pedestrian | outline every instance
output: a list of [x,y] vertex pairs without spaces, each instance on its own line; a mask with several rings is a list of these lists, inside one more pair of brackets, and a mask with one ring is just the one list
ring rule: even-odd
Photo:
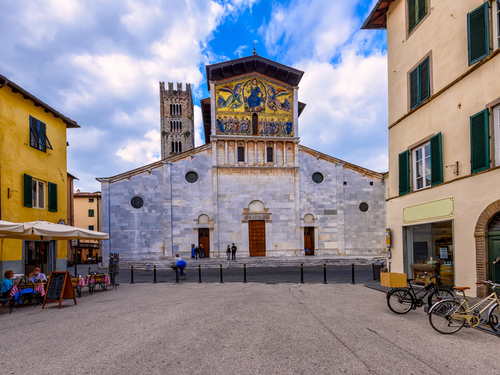
[[236,260],[236,254],[237,248],[233,242],[231,249],[232,255],[232,260]]
[[226,252],[227,256],[227,260],[230,260],[231,254],[231,249],[229,245],[228,244]]
[[200,252],[199,248],[196,246],[194,250],[195,254],[195,259],[198,259]]
[[200,248],[200,258],[204,258],[204,256],[205,250],[203,245],[201,243]]
[[191,250],[191,258],[195,258],[195,247],[193,243]]

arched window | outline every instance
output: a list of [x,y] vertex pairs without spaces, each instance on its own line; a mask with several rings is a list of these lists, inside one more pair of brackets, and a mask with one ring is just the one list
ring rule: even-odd
[[172,141],[171,144],[171,152],[174,152],[174,141]]
[[173,106],[174,105],[170,104],[170,114],[172,117],[173,113]]
[[182,144],[179,140],[178,142],[179,146],[178,145],[179,149],[179,153],[183,152],[182,151]]
[[246,161],[244,159],[244,147],[239,146],[238,149],[238,162],[242,162]]
[[267,147],[267,162],[273,162],[273,147]]
[[252,116],[252,135],[258,135],[258,116],[255,112]]
[[209,217],[207,215],[203,214],[198,217],[198,224],[209,224]]
[[182,121],[179,121],[178,127],[178,131],[181,132],[182,132]]
[[265,213],[265,207],[263,203],[263,202],[256,200],[250,203],[248,207],[248,212],[251,213]]

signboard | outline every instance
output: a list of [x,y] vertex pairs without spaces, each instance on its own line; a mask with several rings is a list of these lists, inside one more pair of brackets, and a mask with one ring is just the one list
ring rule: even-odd
[[448,248],[446,247],[441,247],[440,250],[440,259],[447,259],[448,257]]
[[59,310],[61,306],[62,299],[67,299],[71,298],[74,299],[75,306],[77,304],[69,272],[59,271],[55,271],[50,273],[47,289],[42,307],[43,310],[46,302],[59,302]]
[[76,239],[72,239],[74,240],[71,240],[71,244],[73,247],[77,247],[78,245],[78,241],[80,240]]
[[388,227],[386,230],[386,247],[389,248],[391,247],[391,245],[390,230]]

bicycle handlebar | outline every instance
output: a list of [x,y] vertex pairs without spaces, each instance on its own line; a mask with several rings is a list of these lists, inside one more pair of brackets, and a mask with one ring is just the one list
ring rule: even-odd
[[476,282],[476,285],[482,285],[480,284],[487,285],[491,285],[493,289],[497,287],[500,287],[500,284],[498,284],[494,283],[490,280],[486,281],[480,281]]

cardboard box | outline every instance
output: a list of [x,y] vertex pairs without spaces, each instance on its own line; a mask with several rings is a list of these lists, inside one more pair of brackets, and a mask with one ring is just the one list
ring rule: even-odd
[[393,288],[400,287],[407,287],[407,277],[406,273],[382,273],[380,274],[381,278],[381,285],[384,286]]

